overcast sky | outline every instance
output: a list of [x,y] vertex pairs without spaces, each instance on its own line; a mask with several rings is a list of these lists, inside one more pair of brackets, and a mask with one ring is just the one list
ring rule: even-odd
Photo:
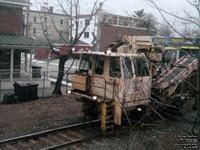
[[[146,13],[147,12],[151,12],[155,14],[157,16],[158,12],[147,3],[147,0],[102,0],[100,1],[105,1],[103,8],[104,9],[107,11],[120,14],[126,14],[126,11],[131,12],[138,10],[144,9]],[[190,6],[186,0],[154,0],[160,7],[171,12],[173,12],[177,14],[182,14],[186,9],[186,11],[194,13],[194,11],[192,7]],[[55,6],[56,2],[56,0],[31,0],[31,2],[33,5],[33,6],[35,5],[35,1],[42,3],[42,1],[47,1],[49,6],[51,5]],[[85,3],[85,5],[92,5],[94,1],[95,0],[79,0]],[[59,0],[61,1],[63,0]]]
[[[147,0],[103,0],[101,1],[105,1],[103,8],[106,11],[117,14],[122,15],[134,14],[134,11],[144,9],[145,12],[147,13],[151,13],[156,17],[158,22],[164,22],[162,18],[156,9],[152,7],[148,2],[147,4]],[[182,17],[185,17],[185,12],[186,12],[195,17],[198,17],[198,15],[195,9],[185,0],[154,0],[157,5],[161,8],[168,11],[173,13]],[[79,0],[83,3],[82,6],[82,10],[86,10],[83,8],[88,8],[88,6],[92,6],[94,0]],[[175,23],[176,22],[176,26],[182,26],[182,25],[177,23],[178,22],[180,22],[180,20],[175,20],[177,19],[165,15],[167,18],[171,23]],[[48,1],[48,5],[56,7],[56,0],[43,0],[44,1]],[[38,1],[38,3],[42,3],[42,0],[35,0],[31,0],[32,5],[32,9],[36,9],[35,6],[35,1]],[[59,0],[61,1],[63,0]]]
[[[164,22],[161,16],[158,11],[158,10],[153,7],[145,0],[106,0],[105,4],[104,5],[104,9],[110,12],[121,14],[123,14],[125,15],[129,13],[129,14],[133,14],[134,11],[144,9],[145,12],[150,13],[151,13],[157,18],[158,22]],[[161,8],[179,16],[184,17],[186,16],[186,13],[188,13],[193,16],[198,17],[198,14],[196,10],[185,0],[154,0],[157,5]],[[177,26],[182,26],[182,24],[178,23],[177,22],[180,22],[180,20],[178,20],[165,14],[165,16],[171,23],[175,24],[176,21],[176,25]]]
[[[131,13],[131,11],[143,9],[147,12],[151,12],[155,14],[157,17],[157,10],[156,10],[152,7],[147,2],[146,0],[107,0],[107,2],[105,4],[105,9],[112,11],[116,10],[116,9],[121,11],[122,14],[125,10],[129,10]],[[192,9],[185,0],[154,0],[157,4],[157,5],[166,10],[168,10],[177,14],[181,14],[181,11],[182,13],[184,9],[191,10],[192,12]]]

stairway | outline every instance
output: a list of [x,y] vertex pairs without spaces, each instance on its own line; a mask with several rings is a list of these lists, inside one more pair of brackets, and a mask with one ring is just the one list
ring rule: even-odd
[[114,126],[114,102],[110,101],[112,102],[106,102],[102,103],[101,108],[101,128],[103,132],[111,132],[113,130]]

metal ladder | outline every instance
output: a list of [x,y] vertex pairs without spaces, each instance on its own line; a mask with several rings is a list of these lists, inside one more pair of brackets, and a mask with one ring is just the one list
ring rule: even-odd
[[111,132],[113,130],[114,126],[114,102],[110,101],[112,102],[103,102],[101,106],[101,128],[103,132]]

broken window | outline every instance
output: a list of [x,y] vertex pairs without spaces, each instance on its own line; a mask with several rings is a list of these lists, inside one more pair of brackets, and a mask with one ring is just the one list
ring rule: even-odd
[[131,59],[127,57],[125,58],[123,58],[122,62],[123,66],[124,78],[129,78],[133,77],[133,73],[132,68]]
[[95,69],[95,73],[98,74],[102,75],[103,74],[104,62],[104,56],[96,56]]
[[82,55],[82,58],[80,63],[79,70],[82,72],[87,72],[89,68],[89,56],[87,55]]
[[149,76],[149,70],[147,66],[146,62],[144,58],[138,58],[134,59],[133,63],[134,61],[134,65],[136,77],[140,77]]
[[110,64],[109,75],[112,77],[116,77],[120,78],[121,77],[120,66],[120,62],[119,57],[110,57]]

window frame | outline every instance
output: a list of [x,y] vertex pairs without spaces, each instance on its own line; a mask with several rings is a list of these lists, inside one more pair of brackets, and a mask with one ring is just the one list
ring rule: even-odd
[[90,25],[90,21],[87,17],[85,20],[85,26],[89,26]]
[[64,20],[62,19],[60,19],[60,25],[63,25],[64,24]]
[[[125,79],[129,78],[133,78],[134,76],[133,68],[133,64],[131,63],[133,63],[131,58],[129,57],[122,57],[122,64],[123,76]],[[127,67],[127,63],[125,66],[124,61],[126,59],[128,59],[130,63],[130,68],[127,68],[127,70],[131,70],[126,74],[131,74],[129,76],[125,76],[125,70],[126,72],[125,67]],[[130,71],[131,71],[131,72],[130,73]]]
[[[104,73],[104,68],[105,56],[100,55],[96,55],[95,58],[95,66],[94,70],[95,74],[99,75],[103,75]],[[98,73],[97,70],[97,59],[98,61],[97,57],[102,57],[103,59],[103,63],[102,68],[99,69],[102,69],[101,73]],[[101,60],[100,58],[100,60],[99,63]],[[98,66],[100,66],[99,64]]]
[[[143,57],[135,57],[137,58],[133,58],[132,62],[133,60],[134,72],[135,77],[146,77],[150,76],[150,72],[149,67],[145,58]],[[136,65],[138,65],[136,64],[136,60],[139,60],[140,58],[140,63],[139,64],[141,64],[137,66],[140,66],[141,69],[139,69],[140,71],[139,73],[138,68]],[[144,63],[145,65],[144,67],[141,63],[141,59]],[[145,67],[146,72],[147,73],[143,72],[143,69]]]
[[37,24],[37,17],[35,15],[33,20],[35,24],[36,22]]
[[59,32],[60,37],[61,36],[63,36],[63,31],[61,29]]
[[88,40],[89,36],[89,32],[84,32],[84,38],[87,38]]
[[48,20],[46,16],[44,18],[45,23],[46,21],[47,23],[47,19]]
[[43,32],[46,34],[48,31],[46,27],[44,30],[43,28]]
[[37,29],[35,28],[33,28],[33,34],[37,34]]
[[[121,78],[122,76],[121,69],[121,65],[120,61],[121,63],[120,59],[121,60],[120,56],[116,57],[110,57],[109,60],[109,77],[116,78]],[[115,75],[111,75],[111,66],[115,66],[116,67],[116,65],[112,65],[111,62],[111,58],[114,59],[118,58],[118,61],[115,62],[118,62],[119,68],[119,76]],[[117,68],[115,68],[115,69],[116,69]],[[113,72],[113,74],[114,74],[114,73]]]
[[[81,57],[81,59],[78,70],[81,72],[88,72],[90,68],[90,56],[86,54],[83,54]],[[86,66],[87,68],[86,70],[85,67],[85,65],[87,65],[86,63],[87,61],[84,63],[84,67],[82,68],[81,69],[81,64],[83,60],[83,59],[85,56],[89,58],[87,58],[88,60],[88,66]]]

